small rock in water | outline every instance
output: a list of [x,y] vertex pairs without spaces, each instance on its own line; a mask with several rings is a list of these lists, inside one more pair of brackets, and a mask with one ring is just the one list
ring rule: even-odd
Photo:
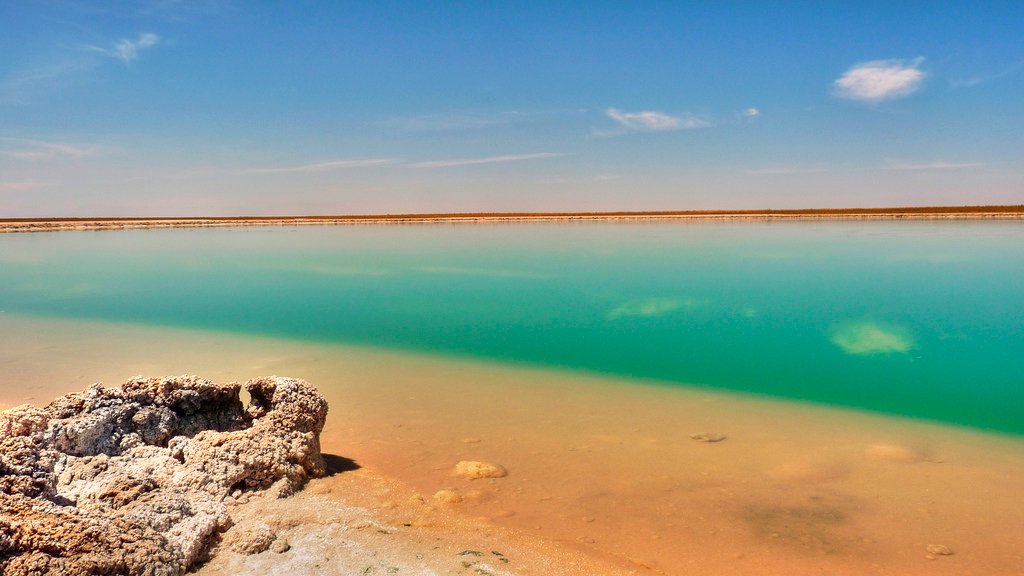
[[728,437],[723,434],[711,432],[705,432],[703,433],[699,433],[691,434],[690,437],[692,439],[703,442],[719,442],[724,440]]
[[460,461],[456,465],[453,471],[453,475],[469,479],[492,478],[498,478],[507,476],[507,472],[501,465],[475,461]]
[[463,498],[457,491],[444,489],[436,492],[433,496],[434,499],[440,502],[450,504],[456,504],[462,502]]
[[935,556],[946,556],[953,555],[954,551],[947,546],[939,544],[930,544],[925,547],[926,552],[930,555]]

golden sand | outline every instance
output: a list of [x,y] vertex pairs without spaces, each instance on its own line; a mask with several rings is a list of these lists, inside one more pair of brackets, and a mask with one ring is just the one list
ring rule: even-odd
[[[1024,574],[1024,505],[1024,440],[963,429],[783,401],[531,368],[347,346],[297,342],[194,331],[87,322],[35,319],[0,313],[0,403],[44,402],[97,381],[116,384],[131,376],[194,373],[220,382],[273,374],[302,377],[316,384],[332,403],[323,441],[325,451],[355,460],[367,470],[421,496],[438,513],[449,514],[474,534],[489,530],[508,543],[543,541],[568,554],[583,554],[604,572],[737,575],[802,574],[1005,575]],[[461,461],[495,464],[508,472],[504,477],[466,478],[452,474]],[[330,497],[345,502],[366,490],[332,489]],[[385,515],[387,499],[360,503]],[[690,437],[715,433],[726,437],[713,443]],[[933,554],[928,547],[946,546],[952,555]]]

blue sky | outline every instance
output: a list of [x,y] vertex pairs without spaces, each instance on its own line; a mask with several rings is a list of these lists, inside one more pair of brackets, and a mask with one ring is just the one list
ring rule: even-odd
[[0,4],[0,216],[193,215],[814,207],[1024,203],[1024,6],[1018,2],[960,3],[913,2],[763,3],[339,2],[37,1]]

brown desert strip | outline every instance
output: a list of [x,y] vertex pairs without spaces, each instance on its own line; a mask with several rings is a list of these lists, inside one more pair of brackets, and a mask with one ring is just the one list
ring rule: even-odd
[[1024,205],[1000,206],[962,206],[814,209],[758,210],[619,211],[603,212],[506,212],[332,215],[157,217],[7,218],[0,218],[0,232],[29,232],[71,230],[107,230],[122,229],[245,226],[284,226],[307,225],[456,223],[481,223],[559,221],[613,221],[617,220],[640,221],[691,220],[792,220],[955,219],[1024,219]]

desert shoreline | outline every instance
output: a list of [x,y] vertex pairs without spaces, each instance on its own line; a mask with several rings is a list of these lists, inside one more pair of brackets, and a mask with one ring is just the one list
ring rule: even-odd
[[[42,404],[98,381],[114,386],[135,374],[200,374],[216,382],[242,381],[260,374],[287,374],[316,384],[331,406],[321,440],[322,451],[358,465],[340,466],[288,499],[258,498],[235,518],[239,525],[268,524],[292,547],[287,553],[240,554],[223,549],[196,573],[206,576],[245,574],[389,573],[488,574],[711,574],[794,573],[826,565],[839,575],[863,574],[874,570],[946,576],[977,566],[992,574],[1012,574],[1014,533],[1020,521],[1021,447],[1019,438],[965,428],[830,407],[596,375],[368,347],[98,321],[46,318],[0,313],[1,382],[9,383],[0,402]],[[508,469],[507,477],[471,479],[453,477],[452,469],[461,460],[491,461]],[[935,560],[925,557],[928,544],[948,545],[956,554]],[[722,442],[696,441],[692,432],[719,431],[729,436]]]
[[917,207],[883,208],[762,210],[676,211],[564,212],[534,213],[460,213],[276,216],[134,217],[60,218],[0,218],[0,233],[87,230],[264,226],[391,224],[515,223],[542,222],[629,221],[730,221],[859,220],[1024,220],[1024,205],[1011,206]]

